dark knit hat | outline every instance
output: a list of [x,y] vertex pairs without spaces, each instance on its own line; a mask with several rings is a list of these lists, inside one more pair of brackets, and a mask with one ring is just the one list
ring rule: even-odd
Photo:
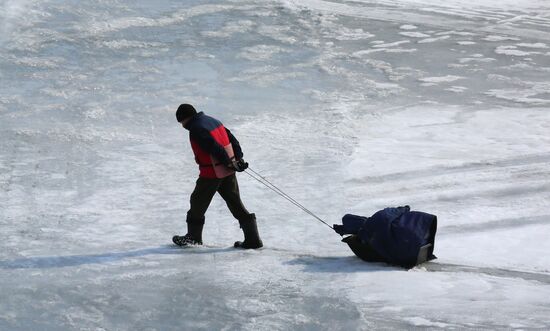
[[184,120],[197,114],[197,112],[193,106],[189,104],[181,104],[178,108],[176,113],[176,117],[178,122],[182,122]]

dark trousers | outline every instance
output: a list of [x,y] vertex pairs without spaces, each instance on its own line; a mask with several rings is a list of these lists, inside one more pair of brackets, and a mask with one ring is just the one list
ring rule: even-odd
[[222,178],[207,178],[199,177],[190,199],[190,209],[187,214],[187,223],[191,223],[204,224],[205,214],[216,192],[218,192],[225,201],[230,211],[235,218],[240,221],[246,221],[255,216],[248,212],[241,201],[237,179],[235,174]]

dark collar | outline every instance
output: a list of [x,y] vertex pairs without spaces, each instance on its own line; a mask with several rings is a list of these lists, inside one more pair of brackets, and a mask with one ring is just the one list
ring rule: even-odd
[[201,111],[194,115],[193,115],[191,119],[186,123],[185,128],[189,130],[194,122],[199,118],[203,116],[205,114]]

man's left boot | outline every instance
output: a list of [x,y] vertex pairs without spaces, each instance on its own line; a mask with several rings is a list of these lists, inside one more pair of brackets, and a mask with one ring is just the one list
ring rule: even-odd
[[252,249],[257,249],[263,247],[263,243],[259,236],[255,214],[251,213],[248,218],[243,220],[239,220],[240,227],[242,228],[244,235],[244,241],[237,241],[233,244],[235,248]]
[[177,236],[177,235],[173,237],[173,241],[175,245],[186,247],[202,245],[202,232],[204,223],[198,222],[188,222],[187,225],[188,229],[188,233],[184,236]]

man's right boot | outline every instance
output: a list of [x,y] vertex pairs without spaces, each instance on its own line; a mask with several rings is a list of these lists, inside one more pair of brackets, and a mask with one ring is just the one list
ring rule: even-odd
[[263,244],[259,236],[255,214],[250,214],[249,218],[245,220],[239,220],[240,226],[242,229],[245,237],[244,241],[237,241],[233,244],[235,248],[251,249],[255,249],[263,247]]
[[188,233],[184,236],[174,236],[173,239],[174,244],[181,246],[191,246],[202,245],[202,232],[204,223],[198,223],[194,222],[190,223],[188,221],[187,225],[188,229]]

